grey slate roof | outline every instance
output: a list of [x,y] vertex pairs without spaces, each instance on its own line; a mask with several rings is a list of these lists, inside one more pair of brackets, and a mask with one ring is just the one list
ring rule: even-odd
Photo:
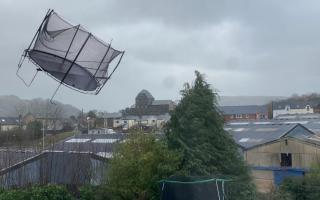
[[19,118],[15,117],[0,117],[0,124],[3,125],[19,125]]
[[250,114],[263,113],[267,113],[268,111],[267,106],[253,105],[249,105],[245,106],[221,106],[217,108],[224,114],[230,115],[235,114]]
[[317,107],[320,103],[319,101],[314,101],[316,100],[311,101],[293,100],[285,100],[287,101],[273,102],[273,110],[281,109],[285,109],[286,106],[290,106],[290,109],[301,109],[306,108],[307,104],[308,105],[312,107]]
[[152,105],[167,105],[175,103],[171,100],[154,100],[152,103]]
[[106,113],[104,114],[104,118],[121,118],[122,117],[122,113],[118,112],[113,112],[115,113]]
[[315,143],[320,145],[320,138],[318,133],[320,133],[320,121],[316,120],[305,121],[301,120],[294,121],[290,120],[268,120],[264,121],[258,121],[242,122],[234,121],[229,123],[225,125],[225,130],[229,132],[234,139],[236,143],[244,149],[248,149],[274,141],[279,139],[283,137],[289,137],[308,142]]

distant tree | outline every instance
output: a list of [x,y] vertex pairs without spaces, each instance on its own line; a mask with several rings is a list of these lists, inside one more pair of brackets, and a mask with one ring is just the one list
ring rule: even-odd
[[25,103],[19,103],[19,104],[15,106],[16,116],[23,116],[25,115],[27,111],[27,107]]
[[96,118],[95,122],[95,126],[101,128],[105,127],[104,126],[104,119],[100,117],[99,117],[97,118]]
[[96,117],[97,119],[96,111],[92,110],[88,112],[87,115],[87,123],[89,123],[90,128],[96,128]]
[[267,107],[268,115],[268,119],[273,119],[273,102],[271,102],[266,105]]
[[94,110],[93,112],[92,110],[88,112],[87,116],[91,118],[96,118],[96,114]]
[[160,197],[159,185],[158,181],[159,181],[171,175],[175,172],[180,161],[180,157],[177,152],[169,150],[164,140],[157,140],[154,134],[132,133],[126,141],[120,144],[118,149],[114,153],[108,173],[107,182],[107,190],[113,195],[112,199],[135,200],[159,199]]
[[253,185],[250,178],[248,170],[242,158],[238,152],[238,147],[230,135],[223,128],[224,124],[222,116],[219,113],[217,107],[217,94],[211,89],[209,84],[204,79],[204,77],[197,71],[195,71],[196,79],[192,85],[186,83],[183,90],[181,91],[182,99],[175,109],[171,114],[171,118],[167,126],[166,134],[168,140],[169,148],[173,150],[177,150],[182,152],[182,161],[180,165],[179,172],[187,176],[223,176],[232,177],[236,186],[232,191],[232,195],[231,199],[253,199]]
[[28,123],[26,128],[27,132],[34,135],[34,137],[38,138],[41,137],[42,131],[41,132],[42,127],[42,123],[39,121],[32,121]]
[[70,118],[72,122],[77,122],[78,121],[76,117],[73,115],[71,115]]

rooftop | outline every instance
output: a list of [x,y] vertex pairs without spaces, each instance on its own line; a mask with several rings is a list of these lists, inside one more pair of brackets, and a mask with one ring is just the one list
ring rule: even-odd
[[244,122],[234,121],[230,122],[225,125],[225,130],[229,132],[232,136],[237,144],[243,148],[248,149],[270,142],[277,140],[284,137],[291,137],[308,142],[316,143],[320,145],[320,120],[267,120],[263,121],[250,121]]
[[231,115],[234,114],[250,114],[263,113],[267,113],[268,111],[267,106],[255,105],[248,105],[244,106],[220,106],[219,109],[223,114]]
[[286,106],[290,106],[290,109],[301,109],[306,108],[307,104],[308,105],[312,107],[316,107],[319,106],[320,102],[315,100],[310,101],[296,100],[285,100],[287,101],[273,102],[273,108],[274,110],[281,109],[285,109]]

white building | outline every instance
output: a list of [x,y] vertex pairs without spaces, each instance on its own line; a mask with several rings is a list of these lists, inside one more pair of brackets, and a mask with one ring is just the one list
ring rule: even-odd
[[314,102],[293,102],[288,101],[284,102],[275,102],[272,104],[273,110],[273,118],[277,118],[279,116],[284,115],[288,115],[307,114],[313,114],[314,112],[314,107],[317,106]]

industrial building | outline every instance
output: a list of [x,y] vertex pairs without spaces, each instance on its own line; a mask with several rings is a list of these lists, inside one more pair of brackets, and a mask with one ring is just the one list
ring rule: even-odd
[[116,133],[111,134],[82,134],[73,136],[53,145],[44,151],[26,150],[13,150],[5,149],[0,151],[0,186],[3,188],[15,188],[24,187],[29,185],[50,184],[48,183],[57,184],[79,185],[90,184],[96,185],[101,184],[105,176],[105,172],[107,167],[108,161],[112,156],[116,144],[124,140],[127,136],[126,134]]
[[318,134],[320,133],[320,120],[299,120],[295,121],[285,120],[270,120],[268,121],[233,121],[226,124],[225,129],[227,131],[232,135],[235,141],[239,146],[245,160],[251,169],[253,178],[259,192],[267,193],[279,186],[285,177],[292,176],[303,176],[309,170],[312,165],[320,162],[320,138]]

